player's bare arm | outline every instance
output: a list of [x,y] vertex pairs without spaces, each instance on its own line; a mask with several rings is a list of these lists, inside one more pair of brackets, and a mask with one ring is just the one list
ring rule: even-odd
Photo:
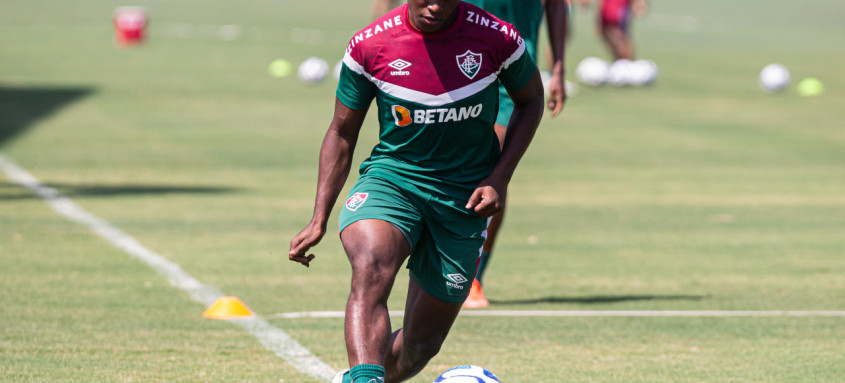
[[290,245],[289,260],[300,263],[307,267],[316,255],[307,253],[309,249],[319,243],[325,233],[329,216],[349,174],[353,153],[367,110],[355,110],[348,107],[336,99],[334,116],[323,141],[320,152],[318,182],[313,215],[308,225],[292,239]]
[[534,75],[527,85],[518,91],[509,91],[510,96],[514,102],[514,110],[510,119],[501,156],[496,166],[490,175],[480,183],[468,201],[466,208],[472,209],[482,217],[489,217],[501,210],[504,206],[506,198],[508,184],[519,162],[532,140],[543,114],[544,98],[544,91],[539,72],[535,71]]
[[551,54],[553,59],[552,65],[551,78],[549,85],[549,96],[548,107],[552,112],[552,116],[557,116],[562,110],[567,97],[565,90],[565,49],[566,35],[568,28],[567,6],[565,0],[545,0],[545,10]]

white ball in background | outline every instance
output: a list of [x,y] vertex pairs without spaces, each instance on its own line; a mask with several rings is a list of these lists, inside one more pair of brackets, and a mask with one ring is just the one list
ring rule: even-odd
[[341,58],[335,65],[333,69],[333,75],[335,79],[335,80],[339,80],[343,64],[343,60]]
[[769,92],[775,92],[783,89],[790,84],[790,73],[786,67],[780,64],[769,64],[762,69],[758,77],[759,85],[765,90]]
[[657,79],[658,69],[657,64],[650,60],[639,59],[632,62],[630,68],[630,85],[635,86],[644,86],[652,84]]
[[582,83],[589,86],[600,86],[605,83],[609,69],[609,64],[603,59],[596,57],[588,57],[582,60],[581,60],[576,68],[576,78]]
[[577,95],[579,91],[579,88],[577,84],[573,82],[569,81],[565,81],[564,86],[565,86],[565,90],[567,97],[573,97]]
[[319,83],[325,79],[329,72],[329,68],[326,61],[317,57],[310,57],[300,64],[297,74],[302,81],[309,83]]
[[607,78],[607,83],[611,85],[621,87],[631,85],[632,65],[633,61],[626,59],[619,59],[609,66]]
[[[564,90],[567,97],[573,97],[577,94],[579,89],[577,84],[570,81],[564,80]],[[540,73],[542,82],[547,95],[548,95],[549,91],[549,87],[551,80],[552,76],[550,72],[546,71],[541,71]]]
[[541,80],[544,88],[548,94],[548,92],[552,75],[549,71],[540,71]]
[[651,78],[649,83],[653,83],[654,82],[658,79],[660,71],[659,67],[654,61],[650,60],[646,60],[646,62],[650,65],[652,69]]

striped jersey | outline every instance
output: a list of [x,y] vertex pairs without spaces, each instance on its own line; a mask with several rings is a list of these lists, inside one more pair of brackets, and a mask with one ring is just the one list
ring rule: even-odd
[[379,124],[379,141],[360,168],[360,174],[376,174],[391,178],[397,177],[430,189],[440,186],[447,188],[472,189],[492,171],[501,152],[493,127],[498,107],[497,79],[513,91],[522,89],[534,75],[536,68],[519,33],[509,24],[471,4],[459,2],[457,20],[446,29],[433,33],[425,33],[416,29],[409,20],[407,4],[392,10],[354,35],[346,51],[336,94],[341,103],[355,110],[367,109],[375,97]]

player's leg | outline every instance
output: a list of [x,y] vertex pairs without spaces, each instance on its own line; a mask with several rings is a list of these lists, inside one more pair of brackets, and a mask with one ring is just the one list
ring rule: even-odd
[[439,351],[460,310],[460,305],[447,303],[434,297],[421,288],[417,283],[410,280],[403,323],[403,328],[393,333],[393,342],[385,360],[386,382],[401,382],[414,376],[422,370],[425,366]]
[[633,48],[632,41],[628,32],[628,26],[630,18],[630,0],[604,0],[602,6],[599,19],[601,35],[605,43],[615,60],[624,59],[633,59]]
[[608,48],[613,56],[614,60],[624,59],[633,60],[633,48],[631,39],[627,32],[617,24],[609,24],[602,27],[602,36]]
[[[476,277],[480,282],[483,275],[483,268],[489,260],[489,256],[493,250],[499,229],[503,221],[504,213],[504,209],[491,217],[487,225],[487,234],[486,239],[482,247],[482,254],[487,253],[486,259],[483,255]],[[507,131],[507,127],[497,122],[494,126],[501,148],[503,147],[505,138]]]
[[483,285],[483,278],[487,267],[491,257],[498,233],[504,218],[504,210],[503,210],[491,217],[487,226],[487,237],[481,251],[477,273],[475,278]]
[[[505,209],[503,209],[491,217],[487,225],[486,240],[482,246],[478,261],[478,267],[476,272],[475,279],[467,299],[462,306],[465,308],[483,308],[489,306],[489,302],[483,291],[482,281],[484,273],[492,255],[492,252],[495,244],[496,238],[504,218]],[[499,139],[500,147],[503,146],[506,133],[507,127],[497,122],[494,126],[495,131]]]
[[407,239],[394,225],[383,220],[365,219],[353,223],[344,228],[341,234],[342,243],[352,266],[351,289],[346,308],[345,337],[349,363],[352,368],[350,375],[355,378],[356,371],[363,373],[375,373],[374,378],[384,372],[362,370],[362,366],[369,370],[381,368],[391,340],[391,326],[387,305],[387,301],[397,273],[410,251]]
[[403,321],[403,328],[393,334],[393,342],[385,362],[387,382],[400,382],[415,375],[438,353],[450,330],[469,292],[476,265],[479,250],[483,243],[486,220],[464,208],[470,190],[449,195],[425,196],[426,205],[422,212],[425,225],[425,230],[417,241],[408,261],[410,279]]

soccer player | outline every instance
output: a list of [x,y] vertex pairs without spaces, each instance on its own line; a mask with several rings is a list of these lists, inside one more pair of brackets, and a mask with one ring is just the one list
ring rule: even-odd
[[[476,5],[510,23],[519,31],[526,44],[526,48],[531,56],[536,62],[540,25],[545,12],[548,30],[551,58],[551,76],[548,92],[549,97],[548,106],[553,116],[557,116],[561,111],[566,98],[564,79],[565,66],[564,59],[566,35],[568,30],[567,0],[463,0]],[[491,256],[497,235],[503,221],[504,209],[490,218],[487,229],[487,238],[482,247],[477,272],[471,288],[470,294],[462,306],[466,308],[482,308],[490,305],[482,289],[483,277]],[[496,118],[495,129],[501,145],[503,145],[508,125],[514,106],[506,88],[499,86],[499,110]],[[395,0],[374,0],[372,10],[375,18],[395,5]]]
[[[614,60],[625,59],[631,60],[634,58],[633,43],[630,34],[630,21],[632,12],[635,16],[643,16],[647,11],[648,7],[647,0],[602,0],[597,20],[600,33]],[[581,4],[586,6],[590,4],[591,0],[580,0]]]
[[[353,269],[345,319],[345,338],[350,369],[335,376],[335,383],[401,382],[415,376],[439,351],[469,291],[484,236],[487,218],[500,210],[505,202],[508,183],[533,137],[543,113],[543,87],[536,65],[525,49],[525,43],[515,28],[476,6],[457,0],[407,0],[407,4],[392,10],[354,35],[347,48],[336,93],[335,112],[321,147],[316,198],[312,221],[290,241],[289,260],[308,266],[315,256],[308,251],[323,238],[330,214],[347,177],[358,135],[370,104],[375,98],[379,123],[379,142],[359,168],[360,177],[351,189],[339,217],[340,239]],[[396,275],[407,258],[410,276],[402,328],[392,332],[387,303]],[[507,88],[515,105],[502,149],[493,128],[497,111],[499,81]]]
[[[564,83],[564,57],[567,28],[567,6],[565,0],[529,0],[464,0],[482,7],[487,11],[513,24],[522,35],[529,53],[536,59],[540,24],[545,10],[552,59],[551,78],[548,91],[549,97],[548,107],[551,111],[553,116],[557,116],[561,111],[566,98]],[[483,277],[490,260],[497,236],[504,217],[504,209],[490,218],[487,229],[487,237],[480,253],[477,272],[469,295],[463,306],[467,308],[482,308],[490,305],[483,291]],[[499,86],[499,108],[495,128],[500,144],[504,143],[507,128],[514,106],[505,88]]]

